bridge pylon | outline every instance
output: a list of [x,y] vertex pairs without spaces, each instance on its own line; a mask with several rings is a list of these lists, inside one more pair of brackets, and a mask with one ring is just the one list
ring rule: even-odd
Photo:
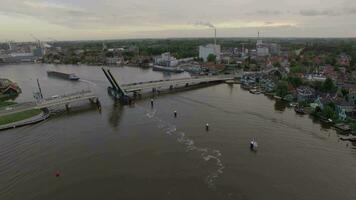
[[118,83],[110,71],[111,70],[105,70],[103,67],[102,69],[106,77],[109,81],[111,85],[107,88],[108,94],[114,98],[115,100],[119,100],[124,104],[129,104],[131,101],[131,99],[125,91]]

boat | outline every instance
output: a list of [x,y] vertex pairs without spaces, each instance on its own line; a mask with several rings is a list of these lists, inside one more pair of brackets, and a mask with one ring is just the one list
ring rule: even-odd
[[253,94],[261,94],[261,91],[257,89],[250,89],[249,92]]
[[258,143],[254,140],[253,139],[250,143],[250,150],[255,151],[257,151],[258,145]]
[[224,82],[228,84],[231,85],[232,85],[236,82],[233,80],[228,80]]
[[273,97],[278,100],[281,100],[282,98],[282,97],[275,95]]
[[299,114],[303,114],[303,115],[307,113],[305,112],[304,108],[297,106],[294,107],[295,112]]
[[160,71],[169,72],[176,73],[180,73],[184,72],[184,70],[178,67],[167,67],[158,65],[154,65],[153,67],[153,71]]
[[292,102],[288,105],[291,107],[296,107],[297,105],[297,103]]
[[47,75],[50,76],[57,77],[70,80],[73,81],[78,81],[80,78],[76,75],[73,73],[69,73],[71,74],[55,71],[47,71]]

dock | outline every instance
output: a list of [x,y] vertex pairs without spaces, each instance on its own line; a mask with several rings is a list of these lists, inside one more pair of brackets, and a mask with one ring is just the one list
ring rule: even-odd
[[356,135],[352,135],[350,136],[340,137],[341,140],[355,142],[356,140]]

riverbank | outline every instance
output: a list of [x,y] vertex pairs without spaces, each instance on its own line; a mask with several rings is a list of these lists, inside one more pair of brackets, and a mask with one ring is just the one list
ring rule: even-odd
[[33,110],[26,111],[18,113],[8,115],[0,118],[0,131],[15,128],[24,126],[37,123],[42,121],[46,119],[50,116],[50,112],[46,109],[41,110],[37,109],[33,109]]

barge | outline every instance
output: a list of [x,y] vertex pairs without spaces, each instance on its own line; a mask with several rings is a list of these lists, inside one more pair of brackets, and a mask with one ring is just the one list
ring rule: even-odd
[[73,81],[78,81],[80,78],[76,75],[73,73],[69,73],[71,74],[55,71],[47,71],[47,75],[50,76],[66,79]]

